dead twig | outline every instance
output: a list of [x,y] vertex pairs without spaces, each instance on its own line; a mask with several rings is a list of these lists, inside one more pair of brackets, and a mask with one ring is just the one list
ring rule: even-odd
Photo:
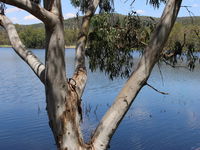
[[184,68],[188,70],[190,69],[186,66],[174,65],[168,62],[164,59],[161,60],[167,65],[171,66],[173,68]]
[[169,93],[164,92],[160,91],[151,85],[146,82],[145,86],[146,84],[148,86],[157,92],[164,95],[169,95]]

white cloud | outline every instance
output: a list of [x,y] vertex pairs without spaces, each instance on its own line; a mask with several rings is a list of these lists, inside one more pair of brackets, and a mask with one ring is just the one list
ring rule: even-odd
[[18,19],[15,17],[11,17],[13,18],[10,18],[12,22],[16,23],[17,21],[18,23]]
[[145,13],[145,11],[143,10],[136,10],[137,13],[140,14],[140,15]]
[[193,4],[192,7],[199,7],[200,5],[198,4]]
[[68,14],[64,14],[64,19],[72,18],[76,16],[76,14],[70,13],[66,13]]
[[32,15],[27,15],[29,16],[25,16],[24,19],[25,20],[39,20],[37,18]]
[[7,10],[6,8],[6,13],[12,13],[22,11],[21,9],[17,8],[8,8]]

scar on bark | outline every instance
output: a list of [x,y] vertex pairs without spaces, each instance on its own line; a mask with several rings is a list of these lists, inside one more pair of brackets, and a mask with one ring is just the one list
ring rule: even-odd
[[[81,104],[82,100],[83,99],[79,98],[79,96],[76,90],[77,85],[75,80],[72,78],[71,77],[68,81],[69,86],[71,90],[70,91],[75,93],[76,97],[76,103],[78,110],[79,116],[80,114],[81,122],[83,118],[82,115],[82,109]],[[71,82],[72,80],[73,82],[74,83]]]
[[127,99],[122,100],[127,104],[128,107],[128,103]]

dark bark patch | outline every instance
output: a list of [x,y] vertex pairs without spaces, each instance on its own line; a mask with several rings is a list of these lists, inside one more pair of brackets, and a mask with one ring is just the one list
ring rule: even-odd
[[127,104],[127,107],[129,105],[127,100],[126,99],[122,100]]

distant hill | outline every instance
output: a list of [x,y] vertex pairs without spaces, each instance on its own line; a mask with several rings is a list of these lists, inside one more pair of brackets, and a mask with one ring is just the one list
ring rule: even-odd
[[[16,24],[16,28],[20,36],[20,37],[27,47],[28,47],[26,43],[26,42],[35,41],[33,40],[31,41],[30,39],[40,39],[42,44],[40,45],[44,45],[44,33],[44,24],[40,23],[36,24],[28,25],[22,25]],[[67,44],[68,45],[75,45],[78,33],[78,28],[79,30],[83,17],[81,16],[64,20],[65,36],[65,41]],[[195,16],[197,17],[181,17],[177,18],[177,22],[181,24],[181,32],[185,30],[182,29],[187,28],[186,26],[190,25],[191,30],[195,30],[194,29],[197,25],[199,29],[200,27],[200,16]],[[0,45],[8,45],[10,44],[9,40],[5,31],[0,27]],[[117,13],[112,15],[113,20],[116,21],[123,22],[123,20],[126,16],[121,14],[117,14]],[[152,17],[146,16],[140,16],[141,21],[153,21],[158,22],[159,20],[159,18]],[[27,35],[30,35],[28,39],[27,36]],[[191,37],[194,37],[194,35],[191,35]],[[38,40],[37,43],[39,43]]]
[[[81,16],[77,17],[79,18],[74,17],[76,18],[71,18],[64,20],[64,25],[66,29],[74,29],[79,28],[83,17]],[[193,17],[179,17],[177,18],[177,22],[183,24],[183,25],[187,25],[191,24],[200,25],[200,16],[197,16]],[[18,29],[22,29],[27,27],[30,26],[34,27],[35,28],[43,28],[44,26],[44,24],[40,23],[36,24],[28,25],[18,25],[18,24],[16,25]],[[150,18],[156,21],[157,21],[160,19],[158,18],[146,16],[140,16],[141,20],[149,20]],[[119,14],[114,14],[114,16],[119,18],[121,21],[125,16],[126,15]]]
[[[65,28],[71,29],[78,28],[80,25],[82,20],[82,16],[81,16],[77,18],[71,18],[64,20],[64,24]],[[177,22],[183,24],[183,25],[187,25],[191,24],[200,25],[200,16],[197,16],[193,17],[179,17],[177,18]],[[29,25],[19,25],[23,27],[29,26],[33,26],[35,28],[40,28],[45,26],[41,23],[37,24]],[[160,19],[158,18],[146,16],[140,16],[141,20],[146,20],[150,18],[155,19],[153,20],[157,21]],[[121,18],[119,19],[123,19],[125,16],[126,15],[116,14],[115,15],[115,16]]]
[[193,17],[181,17],[177,18],[177,22],[178,22],[184,25],[195,24],[196,25],[200,25],[200,16],[197,16]]

